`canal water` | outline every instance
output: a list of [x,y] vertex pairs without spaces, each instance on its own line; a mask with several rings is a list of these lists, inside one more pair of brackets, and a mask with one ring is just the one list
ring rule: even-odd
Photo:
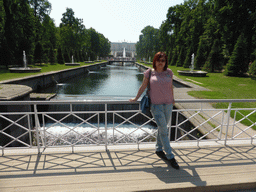
[[[122,100],[129,99],[135,97],[142,82],[144,76],[142,71],[141,73],[137,67],[130,63],[124,63],[124,66],[120,66],[120,63],[114,63],[111,65],[107,65],[106,67],[102,67],[96,71],[91,71],[84,76],[80,76],[76,78],[73,78],[67,81],[57,83],[56,86],[43,90],[40,92],[51,93],[58,93],[54,100]],[[175,88],[184,87],[183,85],[173,81]]]
[[143,73],[139,71],[137,67],[131,64],[124,63],[124,66],[119,66],[119,63],[114,64],[103,67],[96,71],[90,71],[88,75],[82,76],[76,77],[78,78],[73,78],[65,82],[61,82],[56,84],[56,86],[43,90],[43,92],[48,92],[57,93],[57,96],[53,99],[58,100],[124,100],[136,96],[138,90],[143,80]]

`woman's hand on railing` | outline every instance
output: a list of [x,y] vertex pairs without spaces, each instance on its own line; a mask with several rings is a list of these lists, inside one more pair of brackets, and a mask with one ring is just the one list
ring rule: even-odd
[[136,102],[138,100],[135,98],[131,98],[133,99],[129,99],[129,102]]

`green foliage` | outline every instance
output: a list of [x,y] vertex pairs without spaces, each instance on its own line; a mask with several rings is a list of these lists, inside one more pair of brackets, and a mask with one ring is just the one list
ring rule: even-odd
[[57,52],[57,62],[60,64],[64,64],[65,63],[64,58],[63,56],[61,47],[59,45]]
[[[172,55],[170,62],[171,65],[181,66],[181,65],[187,68],[191,65],[191,54],[195,52],[195,69],[200,69],[204,66],[211,71],[216,70],[221,70],[229,62],[234,50],[238,38],[240,34],[244,34],[244,38],[246,42],[243,47],[244,61],[248,63],[249,59],[253,60],[253,52],[256,48],[256,8],[256,1],[252,1],[246,0],[242,2],[238,0],[186,0],[183,4],[177,5],[169,8],[166,19],[162,24],[160,28],[160,43],[163,43],[162,48],[168,49],[168,53]],[[234,71],[233,75],[240,75],[245,72],[248,64],[244,63],[240,71]],[[214,45],[215,39],[219,39],[218,46]],[[184,56],[185,60],[181,57]]]
[[140,35],[139,42],[136,43],[136,48],[137,56],[140,58],[145,58],[147,61],[149,57],[153,58],[155,54],[159,51],[160,51],[159,41],[159,30],[151,26],[147,26],[141,31],[142,35]]
[[200,37],[199,44],[195,58],[195,69],[200,69],[204,66],[210,52],[212,48],[213,42],[214,39],[218,39],[219,38],[218,33],[218,24],[216,20],[213,16],[210,16],[205,25],[203,28],[205,29],[203,33]]
[[49,50],[52,48],[50,47],[56,48],[57,41],[56,34],[56,28],[53,19],[51,19],[47,14],[47,17],[46,15],[42,24],[42,36],[41,34],[42,41],[41,41],[43,45],[44,49]]
[[254,61],[249,67],[249,74],[252,76],[256,77],[256,60],[254,60]]
[[34,57],[35,63],[37,63],[41,64],[43,61],[43,56],[44,52],[43,47],[41,43],[42,42],[37,42],[36,46],[35,47]]
[[53,48],[52,46],[49,51],[49,60],[50,64],[55,64],[56,62],[56,54],[54,49]]
[[185,58],[186,54],[184,46],[182,46],[180,50],[180,51],[176,65],[177,66],[183,66],[184,62],[185,62]]
[[[72,9],[69,7],[63,15],[62,22],[59,27],[55,27],[54,20],[49,16],[51,9],[51,3],[47,0],[0,0],[0,65],[5,65],[6,69],[11,65],[23,65],[22,58],[23,60],[23,51],[27,52],[26,53],[28,64],[54,62],[53,51],[57,49],[60,46],[67,62],[70,62],[69,53],[72,49],[75,53],[74,57],[78,61],[84,60],[86,51],[91,58],[96,58],[97,55],[103,57],[107,56],[110,52],[110,43],[108,39],[93,29],[87,30],[83,24],[83,20],[75,17]],[[61,54],[58,53],[58,62],[65,63],[61,57]]]
[[79,56],[78,51],[75,51],[75,60],[76,62],[80,62],[80,60],[81,60]]
[[[3,42],[4,33],[5,19],[5,13],[3,4],[3,0],[0,0],[0,65],[5,62],[4,56],[5,54],[4,55]],[[2,38],[2,42],[1,40]]]
[[169,32],[169,27],[167,23],[165,22],[164,21],[160,27],[159,32],[159,38],[160,50],[162,51],[166,51],[170,45],[169,41],[171,41],[170,37],[169,36],[171,35],[168,35],[172,32],[170,30]]
[[229,61],[226,69],[225,74],[229,76],[240,76],[247,72],[248,67],[247,52],[246,45],[246,41],[243,34],[241,34],[238,39],[233,52]]
[[85,60],[83,56],[82,51],[80,51],[79,54],[80,62],[83,62]]
[[110,42],[106,37],[105,39],[104,35],[99,33],[100,47],[99,55],[100,57],[104,57],[108,56],[111,51],[110,49],[111,47]]
[[206,43],[206,40],[202,35],[200,39],[199,45],[196,56],[195,57],[195,61],[194,66],[195,64],[195,69],[201,69],[201,68],[204,64],[206,62],[207,54],[208,56],[206,49],[208,47]]
[[51,10],[51,3],[47,0],[28,0],[28,2],[31,6],[33,8],[34,16],[35,17],[39,18],[40,21],[43,21],[44,17],[50,14]]
[[[218,26],[220,34],[221,34],[221,39],[225,45],[228,53],[232,53],[236,44],[237,40],[241,33],[244,33],[248,43],[249,43],[247,48],[245,48],[249,50],[251,49],[251,45],[252,36],[255,32],[253,28],[255,22],[255,18],[252,17],[255,13],[255,8],[256,6],[255,1],[246,0],[241,2],[240,0],[216,0],[215,3],[215,8],[216,18],[219,24]],[[248,55],[245,56],[248,57]]]
[[214,72],[216,70],[220,70],[222,69],[223,57],[221,54],[221,48],[219,43],[219,39],[215,39],[214,43],[212,47],[212,49],[208,57],[204,66],[203,65],[203,70],[205,70],[209,72]]
[[174,48],[176,49],[173,49],[171,53],[172,55],[172,59],[170,63],[170,65],[174,66],[175,64],[176,66],[176,62],[178,57],[178,48]]
[[2,24],[0,30],[1,40],[0,38],[1,52],[1,64],[6,66],[11,65],[23,65],[22,59],[23,57],[23,52],[25,49],[27,56],[32,52],[34,37],[34,22],[31,10],[26,0],[2,0],[0,9],[5,10],[1,14],[5,18],[0,19]]
[[192,53],[192,48],[188,49],[186,56],[186,58],[183,65],[184,68],[189,68],[191,65],[191,59],[193,52]]
[[76,59],[74,54],[74,50],[70,50],[69,53],[71,61],[72,61],[72,57],[74,62]]
[[69,53],[67,49],[64,49],[64,54],[63,55],[65,63],[71,63],[71,58]]
[[90,40],[91,48],[90,52],[91,54],[91,59],[92,57],[94,61],[95,60],[99,52],[100,46],[100,39],[98,34],[95,29],[91,28],[88,31],[89,36]]

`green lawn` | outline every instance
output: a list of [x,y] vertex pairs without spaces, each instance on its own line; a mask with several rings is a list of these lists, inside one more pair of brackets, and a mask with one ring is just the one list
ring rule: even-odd
[[[9,70],[4,69],[0,69],[0,81],[8,80],[18,78],[30,76],[48,72],[57,71],[67,69],[78,67],[79,66],[67,66],[64,64],[59,64],[55,63],[57,64],[45,64],[34,66],[30,66],[28,67],[38,68],[42,68],[41,71],[42,72],[30,73],[10,73]],[[90,64],[86,64],[83,62],[78,62],[81,64],[80,66],[90,65],[91,63]]]
[[[184,70],[184,67],[168,66],[173,71],[174,75],[181,79],[192,83],[197,84],[210,90],[211,91],[189,91],[188,94],[196,98],[207,99],[256,99],[256,80],[254,80],[249,77],[232,77],[224,76],[223,73],[208,73],[206,77],[200,77],[182,76],[178,74],[177,70]],[[256,108],[256,102],[252,102],[248,103],[233,103],[232,106],[234,108]],[[227,108],[229,103],[212,103],[213,107],[218,108]],[[256,122],[256,112],[249,117],[254,122]],[[253,111],[247,111],[243,111],[239,111],[244,115],[246,115]],[[241,122],[247,125],[252,125],[248,120],[243,120],[245,121]],[[239,114],[236,115],[236,120],[241,119],[243,116]],[[230,116],[234,117],[234,111],[232,111]],[[252,128],[256,130],[256,125]],[[151,67],[153,65],[145,65]],[[195,81],[198,82],[199,83],[195,83]],[[188,70],[190,69],[185,69]]]

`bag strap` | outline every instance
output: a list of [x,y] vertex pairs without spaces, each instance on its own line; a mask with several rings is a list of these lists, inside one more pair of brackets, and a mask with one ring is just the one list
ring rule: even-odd
[[149,81],[147,87],[147,95],[149,95],[150,87],[150,82],[151,74],[151,70],[150,68],[149,77]]

